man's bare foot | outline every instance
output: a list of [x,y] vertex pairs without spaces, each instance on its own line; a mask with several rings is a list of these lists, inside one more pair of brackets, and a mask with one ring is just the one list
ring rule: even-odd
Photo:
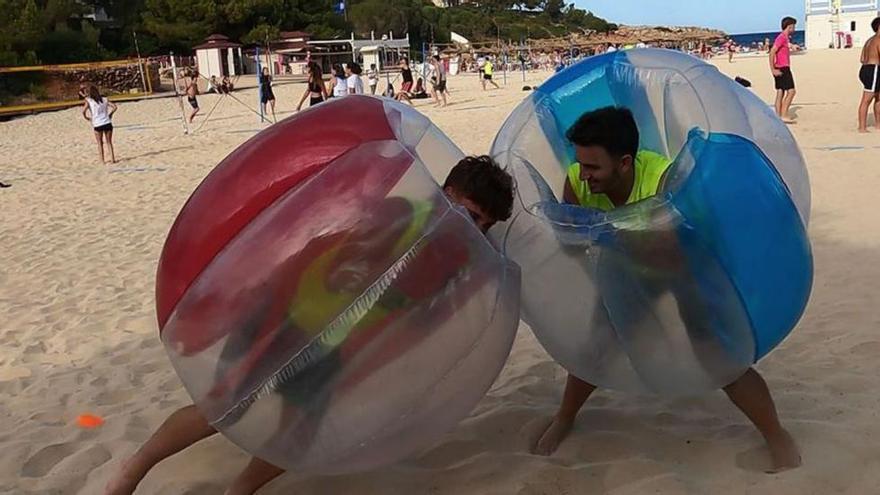
[[532,450],[533,454],[545,456],[549,456],[557,449],[560,444],[567,436],[571,430],[573,425],[573,421],[567,420],[562,420],[555,416],[552,421],[543,433]]
[[786,124],[795,124],[798,123],[794,120],[788,117],[780,119]]
[[138,484],[143,478],[143,476],[139,476],[132,470],[134,458],[132,458],[124,462],[122,466],[112,479],[106,485],[104,491],[104,495],[129,495],[133,494]]
[[780,434],[774,437],[766,439],[770,450],[771,458],[774,467],[766,472],[771,474],[781,472],[799,467],[802,463],[800,452],[798,447],[794,439],[789,432],[783,429]]
[[859,133],[866,134],[870,132],[867,128],[859,128],[858,131]]

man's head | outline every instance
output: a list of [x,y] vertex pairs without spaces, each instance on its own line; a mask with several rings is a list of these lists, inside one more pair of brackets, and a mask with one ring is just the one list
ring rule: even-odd
[[880,33],[880,17],[878,17],[873,20],[871,24],[872,30],[876,33]]
[[795,18],[789,17],[784,17],[781,22],[782,31],[788,32],[788,34],[792,34],[795,30],[797,22]]
[[580,178],[588,183],[591,192],[595,194],[607,194],[627,185],[626,178],[633,173],[633,168],[639,145],[639,132],[634,117],[629,109],[617,107],[606,107],[583,114],[567,132],[567,138],[574,146],[576,159],[580,166]]
[[490,156],[472,156],[462,159],[450,172],[443,186],[444,191],[451,201],[467,209],[471,217],[483,233],[487,232],[495,223],[509,219],[512,213],[513,197],[513,181],[510,175],[499,167]]

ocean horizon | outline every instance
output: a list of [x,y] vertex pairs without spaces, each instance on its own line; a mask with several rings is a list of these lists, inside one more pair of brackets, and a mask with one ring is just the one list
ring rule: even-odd
[[[774,40],[779,33],[779,31],[774,31],[772,32],[744,33],[742,34],[730,34],[728,37],[741,46],[751,46],[753,42],[761,44],[764,40],[769,38],[771,42]],[[794,43],[803,46],[805,45],[805,31],[799,30],[792,35],[791,40]]]

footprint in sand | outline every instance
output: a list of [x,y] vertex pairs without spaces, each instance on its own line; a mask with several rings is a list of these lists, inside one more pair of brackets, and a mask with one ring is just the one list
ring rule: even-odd
[[43,477],[51,471],[53,467],[76,451],[76,447],[74,444],[66,443],[64,444],[56,444],[45,447],[39,450],[26,461],[22,467],[21,472],[21,477],[34,478]]

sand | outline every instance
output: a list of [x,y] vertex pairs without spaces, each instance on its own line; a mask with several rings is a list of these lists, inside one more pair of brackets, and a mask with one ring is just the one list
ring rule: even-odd
[[[816,263],[815,288],[806,316],[787,341],[758,365],[773,390],[782,418],[802,447],[804,467],[777,475],[762,474],[769,461],[760,436],[720,392],[691,400],[644,397],[601,391],[590,400],[571,436],[551,458],[527,453],[537,431],[559,402],[565,374],[522,327],[505,370],[471,415],[433,447],[393,466],[353,476],[316,477],[288,474],[264,488],[263,494],[388,494],[521,495],[683,493],[740,494],[868,494],[880,490],[880,337],[876,281],[880,279],[880,213],[873,203],[880,180],[880,134],[856,135],[855,111],[860,93],[857,52],[820,51],[793,58],[799,93],[794,108],[800,122],[792,128],[809,164],[814,197],[811,231]],[[233,101],[224,100],[197,135],[184,136],[176,102],[172,98],[123,103],[115,119],[118,165],[99,165],[90,128],[75,109],[26,117],[0,124],[0,180],[13,186],[0,191],[0,483],[0,493],[96,494],[121,464],[168,414],[189,401],[159,342],[154,307],[154,274],[163,240],[176,214],[197,184],[226,154],[262,128],[253,112]],[[450,79],[453,106],[441,110],[419,101],[418,107],[468,153],[485,153],[502,121],[524,95],[518,73],[503,90],[481,93],[476,75]],[[246,453],[217,436],[159,465],[140,485],[140,494],[220,494],[246,462]],[[742,59],[728,65],[726,58],[715,61],[725,73],[749,78],[761,99],[772,101],[772,84],[765,59]],[[293,84],[276,87],[280,117],[289,116],[303,88]],[[107,421],[96,429],[81,429],[74,419],[85,412],[100,415]],[[235,94],[252,107],[256,99],[253,89]],[[206,114],[218,97],[203,96],[202,105]],[[538,82],[547,74],[532,74],[529,80]]]

